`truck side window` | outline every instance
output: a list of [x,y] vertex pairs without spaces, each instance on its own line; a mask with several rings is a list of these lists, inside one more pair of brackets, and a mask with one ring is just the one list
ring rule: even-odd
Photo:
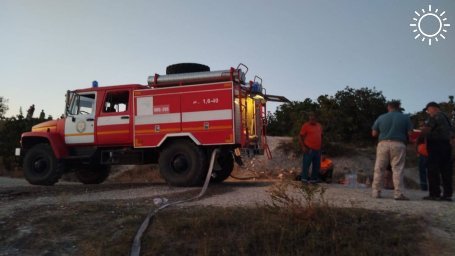
[[74,102],[73,106],[72,107],[71,113],[86,115],[88,115],[94,113],[95,105],[95,94],[82,94],[78,96],[78,97]]
[[108,113],[112,112],[116,112],[118,113],[127,111],[128,109],[129,91],[116,91],[114,92],[108,92],[106,95],[105,101],[104,103],[103,112]]

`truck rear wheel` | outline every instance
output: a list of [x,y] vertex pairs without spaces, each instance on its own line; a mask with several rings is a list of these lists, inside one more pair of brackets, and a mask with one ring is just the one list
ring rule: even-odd
[[102,165],[96,164],[98,165],[90,165],[85,168],[76,170],[76,176],[81,183],[86,184],[99,184],[103,182],[108,178],[110,171],[110,166],[108,165]]
[[212,173],[211,182],[217,183],[221,183],[222,182],[229,177],[232,172],[234,168],[234,159],[232,153],[229,151],[222,151],[219,155],[216,162],[215,163]]
[[47,185],[45,186],[53,185],[59,180],[63,172],[63,164],[58,162],[54,154],[52,149],[49,144],[38,144],[32,147],[26,154],[24,160],[24,174],[26,179],[30,184],[39,185]]
[[207,166],[206,161],[206,157],[202,149],[197,146],[193,143],[188,141],[176,141],[168,144],[160,154],[159,161],[160,173],[167,183],[174,186],[194,186],[199,185],[203,175]]

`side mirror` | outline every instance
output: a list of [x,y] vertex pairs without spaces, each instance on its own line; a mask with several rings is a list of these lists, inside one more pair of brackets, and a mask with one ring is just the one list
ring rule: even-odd
[[[66,98],[66,103],[65,112],[66,116],[77,115],[79,110],[80,99],[80,95],[77,94],[77,93],[69,91],[67,91]],[[72,108],[76,105],[77,109]],[[74,113],[75,112],[77,113]]]
[[67,117],[69,115],[70,99],[70,95],[71,93],[68,89],[65,96],[66,97],[65,102],[65,112],[64,112]]

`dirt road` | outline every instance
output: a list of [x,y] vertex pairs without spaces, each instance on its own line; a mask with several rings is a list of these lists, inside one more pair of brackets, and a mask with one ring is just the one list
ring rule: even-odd
[[[163,183],[109,183],[92,186],[88,186],[70,182],[60,182],[54,186],[47,187],[29,185],[26,180],[0,177],[0,218],[6,215],[14,213],[14,209],[24,209],[35,206],[52,204],[80,202],[93,202],[111,200],[122,200],[163,197],[180,194],[199,192],[199,188],[187,188],[171,187]],[[455,221],[451,216],[455,216],[455,202],[438,202],[421,200],[427,193],[419,190],[406,190],[406,195],[412,200],[408,201],[394,201],[391,190],[384,190],[382,199],[371,199],[369,188],[350,188],[337,184],[322,184],[326,189],[325,198],[330,205],[341,207],[354,207],[378,210],[400,212],[406,214],[425,215],[443,220],[447,217],[447,221]],[[200,200],[185,205],[224,206],[253,206],[270,202],[269,189],[278,180],[246,181],[237,181],[230,178],[227,182],[220,184],[211,184],[205,196]]]

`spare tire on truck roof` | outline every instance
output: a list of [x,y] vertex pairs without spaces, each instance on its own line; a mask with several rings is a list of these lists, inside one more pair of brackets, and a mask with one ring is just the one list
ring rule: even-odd
[[166,73],[167,75],[171,74],[188,73],[199,72],[203,72],[210,71],[210,67],[202,64],[194,63],[179,63],[177,64],[169,65],[166,69]]

